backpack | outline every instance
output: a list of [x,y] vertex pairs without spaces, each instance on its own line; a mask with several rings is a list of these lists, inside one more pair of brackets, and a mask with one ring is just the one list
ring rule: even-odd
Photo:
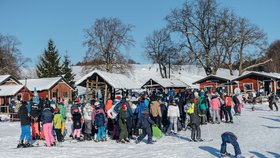
[[94,125],[98,127],[104,126],[105,122],[105,117],[103,113],[99,113],[95,115],[95,120]]

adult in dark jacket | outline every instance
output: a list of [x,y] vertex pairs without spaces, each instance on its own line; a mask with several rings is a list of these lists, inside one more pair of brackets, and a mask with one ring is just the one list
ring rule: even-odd
[[54,138],[52,134],[53,126],[53,112],[52,114],[51,109],[49,105],[46,105],[45,109],[43,111],[41,116],[41,120],[43,125],[43,129],[45,137],[47,147],[49,147],[55,145]]
[[201,117],[199,116],[200,112],[200,109],[198,105],[198,102],[195,98],[194,100],[194,112],[190,114],[190,122],[192,130],[191,131],[191,137],[192,141],[202,141],[201,136],[201,131],[200,127],[201,121]]
[[[28,112],[28,110],[26,106],[26,102],[21,102],[20,105],[20,107],[18,112],[18,116],[20,120],[21,126],[21,131],[20,142],[17,147],[19,148],[20,147],[27,147],[31,146],[30,142],[31,138],[30,127],[31,120],[30,115]],[[24,144],[24,137],[26,140],[26,144]]]
[[240,111],[238,110],[238,106],[240,106],[240,102],[238,98],[237,99],[237,94],[233,96],[232,99],[234,103],[234,107],[233,107],[235,114],[236,115],[240,115]]
[[227,146],[227,143],[231,144],[234,148],[235,152],[235,157],[241,157],[241,151],[239,145],[237,141],[237,136],[231,132],[225,132],[221,135],[222,141],[221,147],[220,154],[221,152],[221,157],[227,157],[228,154],[226,150]]
[[142,113],[141,122],[140,122],[142,130],[142,134],[137,138],[136,143],[137,144],[141,142],[146,136],[147,134],[148,136],[148,144],[153,144],[152,141],[152,133],[151,126],[156,123],[150,118],[149,112],[148,110],[144,110]]

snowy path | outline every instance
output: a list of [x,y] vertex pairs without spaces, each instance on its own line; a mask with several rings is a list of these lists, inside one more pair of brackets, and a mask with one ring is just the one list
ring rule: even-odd
[[[219,156],[219,153],[221,141],[220,134],[226,131],[232,131],[239,137],[238,140],[240,144],[241,150],[244,156],[249,156],[253,155],[259,158],[280,158],[280,112],[276,112],[268,111],[268,105],[258,105],[257,110],[253,112],[248,108],[243,108],[242,116],[238,116],[238,120],[234,115],[234,124],[229,124],[221,123],[220,125],[216,124],[211,124],[202,126],[202,137],[205,139],[213,139],[213,141],[196,143],[197,142],[188,142],[187,140],[190,136],[190,131],[180,132],[178,136],[166,136],[159,140],[154,145],[148,145],[143,142],[137,145],[133,143],[127,144],[118,144],[112,141],[98,143],[92,142],[82,142],[76,143],[64,142],[62,147],[58,147],[50,148],[42,147],[19,149],[13,149],[16,147],[19,137],[20,132],[19,123],[1,122],[0,125],[0,148],[1,158],[16,157],[54,157],[58,158],[79,157],[115,157],[132,158],[140,157],[138,158],[148,157],[157,158],[155,157],[164,158],[215,158]],[[234,153],[232,146],[228,146],[228,152]]]

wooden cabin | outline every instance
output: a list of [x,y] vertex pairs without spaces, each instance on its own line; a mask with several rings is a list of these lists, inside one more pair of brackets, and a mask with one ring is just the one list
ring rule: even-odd
[[165,91],[169,90],[169,89],[173,88],[175,93],[179,92],[180,91],[182,92],[186,90],[186,89],[190,89],[191,87],[182,81],[178,79],[173,79],[151,78],[143,85],[140,87],[147,89],[147,91],[151,91],[157,89],[161,90],[162,92]]
[[222,91],[228,93],[233,93],[233,86],[235,83],[231,81],[234,76],[220,77],[222,76],[213,75],[209,75],[195,82],[192,83],[194,84],[198,84],[200,89],[202,90],[213,91]]
[[238,84],[234,86],[237,87],[238,87],[244,92],[249,92],[255,90],[253,91],[259,92],[262,90],[264,91],[265,95],[267,95],[272,92],[279,93],[280,89],[280,82],[279,84],[280,78],[280,74],[276,73],[257,72],[250,72],[246,74],[245,74],[234,79],[233,80]]
[[74,90],[74,89],[71,85],[67,83],[63,77],[56,77],[52,78],[46,78],[32,79],[20,80],[21,83],[25,85],[26,83],[26,87],[31,91],[34,92],[36,88],[39,98],[47,98],[55,100],[64,98],[62,99],[68,100],[68,99],[72,100],[72,94]]
[[76,82],[76,86],[81,86],[86,88],[86,92],[85,94],[86,100],[88,100],[92,99],[95,97],[101,98],[100,97],[104,98],[106,103],[107,98],[114,98],[116,93],[116,91],[120,90],[124,93],[128,93],[128,90],[135,89],[139,89],[140,87],[136,82],[126,76],[122,74],[111,73],[103,71],[97,70],[95,70],[91,72],[82,77],[81,79]]
[[0,75],[0,85],[21,85],[21,83],[16,79],[12,76],[10,75]]

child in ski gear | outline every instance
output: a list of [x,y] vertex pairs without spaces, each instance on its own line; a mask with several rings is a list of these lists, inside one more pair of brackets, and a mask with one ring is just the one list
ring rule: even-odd
[[83,110],[84,127],[84,132],[85,140],[91,140],[92,126],[92,117],[91,119],[93,109],[90,103],[86,103],[86,104]]
[[129,142],[128,138],[128,134],[126,122],[127,121],[126,118],[127,104],[122,104],[120,112],[118,121],[120,129],[120,133],[118,142],[125,143],[125,142]]
[[174,134],[177,134],[177,125],[178,117],[180,117],[180,114],[179,109],[176,103],[175,104],[175,100],[172,100],[168,108],[167,117],[168,117],[170,122],[169,127],[167,131],[167,134],[170,133],[173,128],[174,128]]
[[227,143],[229,143],[233,145],[235,152],[235,157],[240,157],[241,153],[241,151],[239,145],[237,141],[237,136],[231,132],[225,132],[221,135],[222,141],[221,148],[220,152],[222,157],[224,157],[229,154],[227,153],[226,149],[227,147]]
[[136,143],[137,144],[141,142],[146,136],[147,134],[148,136],[148,144],[153,144],[152,139],[152,134],[151,125],[154,125],[155,124],[153,120],[150,118],[149,111],[146,107],[142,112],[142,116],[140,121],[140,125],[142,129],[142,134],[137,138]]
[[40,138],[39,126],[39,122],[40,110],[39,111],[38,106],[33,105],[31,109],[30,116],[31,114],[31,123],[32,135],[32,139],[35,140]]
[[206,115],[208,107],[207,96],[206,97],[204,91],[202,91],[201,90],[200,95],[198,99],[198,105],[200,109],[200,113],[199,115],[201,116],[201,120],[202,124],[207,124],[207,119]]
[[54,111],[54,117],[53,122],[54,130],[56,134],[57,140],[58,142],[62,142],[63,137],[62,134],[61,130],[62,128],[62,117],[59,111],[60,111],[59,108],[55,108]]
[[65,134],[65,123],[67,118],[66,115],[66,106],[62,103],[64,102],[58,104],[59,112],[61,116],[62,120],[61,118],[61,131],[63,138]]
[[[30,127],[31,120],[30,115],[26,106],[26,102],[21,102],[20,105],[19,112],[18,110],[18,115],[20,120],[21,126],[21,131],[20,142],[17,147],[19,148],[22,147],[26,147],[33,146],[30,143],[31,138]],[[26,144],[24,144],[24,139],[26,139]]]
[[94,140],[98,142],[100,139],[100,135],[102,138],[101,140],[106,140],[105,127],[106,122],[105,117],[105,113],[103,109],[103,108],[100,107],[100,103],[99,102],[95,102],[95,113],[93,117],[95,118],[92,120],[94,123],[95,128],[99,131],[97,133],[96,140]]
[[[214,95],[211,100],[210,102],[211,110],[212,108],[213,118],[213,123],[217,123],[220,124],[220,100],[217,95]],[[216,120],[217,118],[217,122]]]
[[50,105],[46,105],[44,110],[43,111],[41,118],[42,123],[43,125],[44,135],[47,147],[49,147],[53,145],[54,145],[55,141],[54,143],[54,138],[52,134],[53,126],[53,112],[52,114]]
[[238,94],[235,94],[232,98],[234,105],[233,109],[234,109],[235,114],[233,115],[239,115],[242,113],[238,110],[240,105],[241,104],[238,98]]
[[74,130],[72,135],[74,140],[75,139],[80,140],[81,128],[82,121],[81,114],[78,109],[74,109],[73,112],[73,118],[72,116],[73,124],[73,128]]
[[[233,101],[232,102],[232,97],[228,95],[225,97],[225,115],[226,123],[233,123],[233,120],[231,112],[232,103]],[[230,121],[227,120],[230,119]]]

